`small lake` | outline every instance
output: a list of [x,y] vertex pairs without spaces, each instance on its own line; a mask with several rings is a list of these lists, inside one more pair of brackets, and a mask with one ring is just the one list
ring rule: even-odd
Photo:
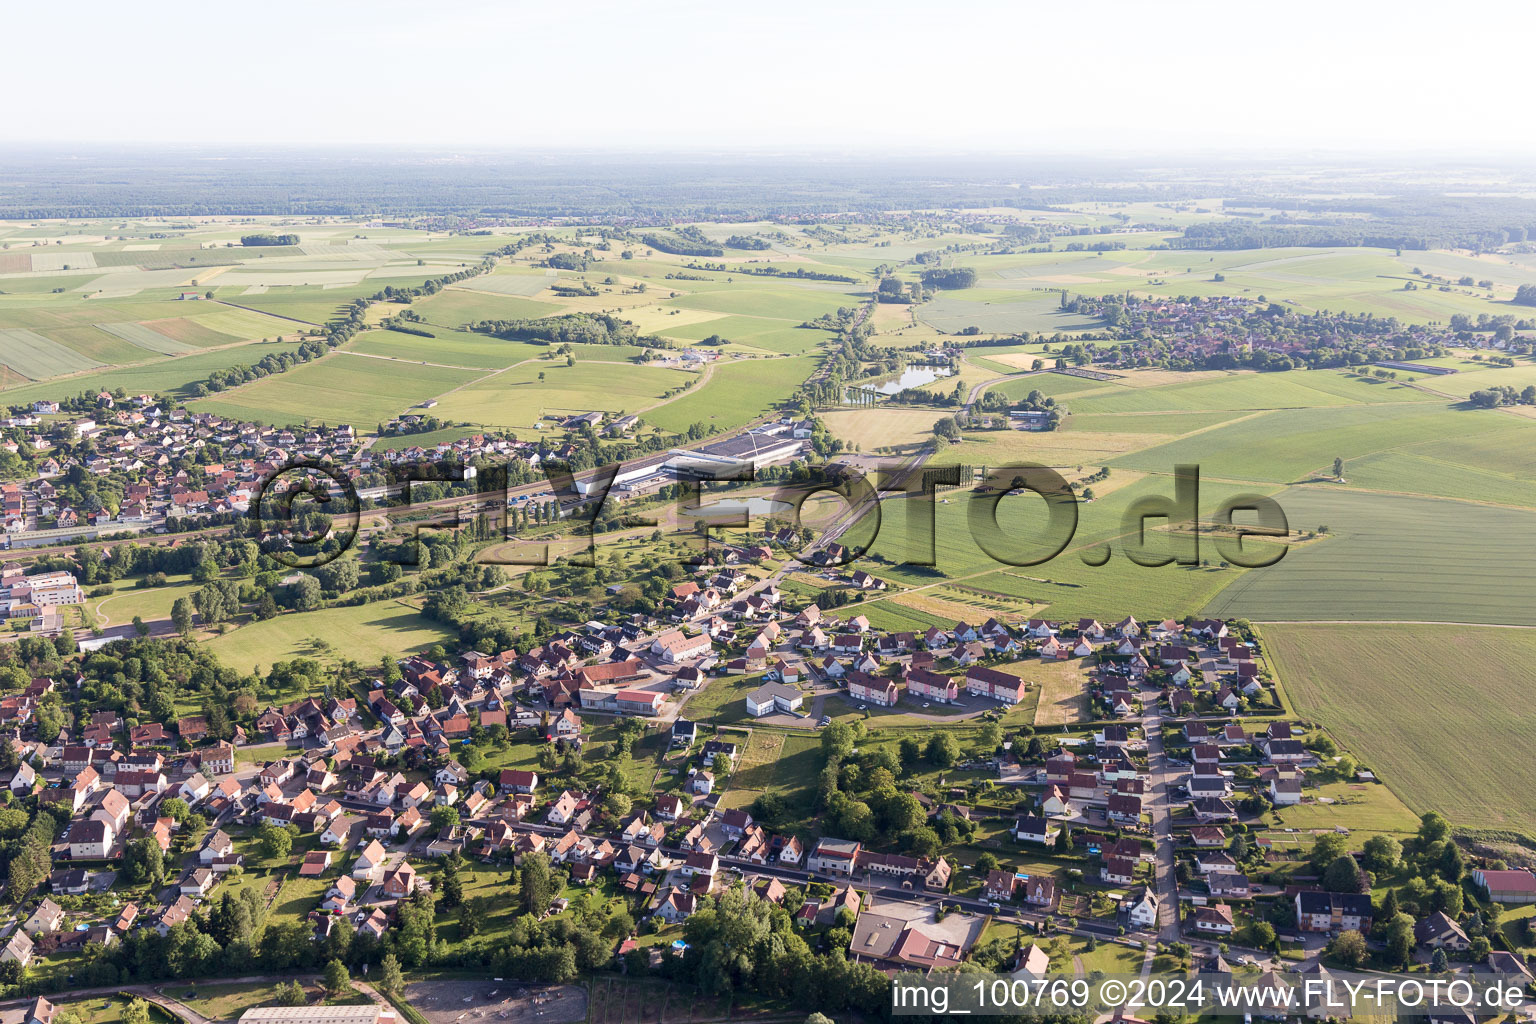
[[864,391],[871,390],[883,396],[890,396],[953,375],[953,371],[947,366],[941,366],[913,364],[906,367],[899,375],[874,383],[851,386],[848,391]]
[[702,517],[748,514],[758,516],[764,516],[788,510],[793,507],[789,503],[762,497],[752,497],[744,499],[720,499],[689,510],[684,514]]

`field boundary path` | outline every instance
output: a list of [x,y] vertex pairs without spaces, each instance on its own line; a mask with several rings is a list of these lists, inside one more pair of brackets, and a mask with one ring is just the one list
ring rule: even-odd
[[294,317],[245,306],[222,299],[214,298],[212,302],[232,308],[255,313],[280,319],[314,328],[320,328],[324,325]]

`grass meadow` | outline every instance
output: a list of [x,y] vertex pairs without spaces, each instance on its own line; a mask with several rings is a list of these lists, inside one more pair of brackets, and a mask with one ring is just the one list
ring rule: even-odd
[[321,638],[346,657],[367,664],[376,664],[383,655],[399,656],[438,643],[452,643],[453,634],[422,617],[416,608],[394,599],[363,605],[281,615],[272,619],[249,623],[207,642],[225,664],[264,673],[273,662],[314,655],[313,638]]

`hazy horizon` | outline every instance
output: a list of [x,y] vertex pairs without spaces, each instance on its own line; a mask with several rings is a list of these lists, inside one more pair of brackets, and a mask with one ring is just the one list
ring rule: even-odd
[[[12,38],[49,44],[13,48],[8,66],[14,80],[29,82],[37,102],[12,104],[0,141],[10,146],[238,146],[457,148],[519,153],[858,154],[1154,157],[1171,154],[1222,156],[1430,156],[1449,161],[1528,156],[1536,142],[1518,130],[1524,72],[1497,44],[1536,29],[1536,5],[1494,4],[1460,20],[1417,5],[1292,3],[1265,12],[1197,1],[1169,5],[1103,4],[1086,23],[1081,10],[1037,3],[822,5],[793,0],[765,13],[677,0],[640,7],[601,0],[579,9],[476,2],[437,12],[397,2],[309,5],[283,0],[256,8],[159,3],[152,24],[139,9],[90,0],[65,9],[28,6],[11,10]],[[1441,69],[1432,89],[1420,89],[1422,71]]]

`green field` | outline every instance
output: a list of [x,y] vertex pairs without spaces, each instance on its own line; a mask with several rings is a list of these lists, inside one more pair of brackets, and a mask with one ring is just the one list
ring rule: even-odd
[[1140,374],[1133,373],[1121,381],[1108,382],[1102,390],[1067,401],[1074,414],[1139,412],[1242,411],[1273,409],[1306,409],[1364,403],[1395,403],[1432,401],[1434,397],[1400,383],[1350,376],[1333,369],[1263,374],[1244,372],[1208,376],[1150,387],[1142,386]]
[[1536,810],[1536,769],[1525,755],[1524,742],[1536,724],[1526,685],[1530,666],[1536,659],[1536,633],[1526,629],[1352,624],[1266,625],[1261,632],[1285,690],[1300,714],[1323,724],[1347,748],[1373,769],[1418,813],[1433,809],[1466,826],[1531,832]]
[[122,388],[130,394],[166,392],[175,392],[187,385],[204,379],[214,370],[255,363],[268,353],[290,351],[297,348],[297,342],[257,342],[214,351],[205,351],[180,357],[156,359],[134,365],[98,370],[52,382],[23,385],[0,391],[0,399],[9,404],[29,403],[35,400]]
[[[1499,304],[1473,288],[1403,290],[1415,267],[1442,273],[1445,266],[1478,278],[1490,278],[1507,288],[1523,282],[1519,272],[1495,261],[1473,260],[1444,253],[1405,252],[1401,257],[1388,248],[1281,248],[1250,250],[1156,252],[1129,247],[1153,245],[1168,236],[1163,233],[1126,235],[1127,250],[1102,253],[1062,252],[972,256],[964,260],[981,274],[976,288],[944,294],[923,317],[950,330],[973,324],[987,331],[1072,331],[1072,319],[1058,311],[1060,292],[1095,294],[1130,291],[1151,296],[1229,295],[1273,301],[1306,309],[1328,309],[1395,317],[1412,322],[1444,321],[1456,313],[1498,313]],[[988,292],[997,296],[985,305]]]
[[96,625],[120,625],[131,621],[136,615],[147,622],[169,619],[172,605],[177,598],[192,596],[201,586],[187,581],[187,577],[174,577],[163,586],[138,588],[139,578],[123,578],[108,585],[113,593],[99,598],[88,597],[86,603],[87,612],[96,615]]
[[1059,290],[993,292],[987,288],[974,288],[962,291],[944,292],[920,307],[918,315],[923,322],[946,332],[957,332],[968,327],[976,327],[985,332],[1016,333],[1027,331],[1048,333],[1084,331],[1100,326],[1096,319],[1060,310]]
[[1068,431],[1099,432],[1121,432],[1125,431],[1172,434],[1180,435],[1215,426],[1243,415],[1239,412],[1206,411],[1200,412],[1138,413],[1116,414],[1074,414],[1064,421],[1062,428]]
[[99,324],[99,329],[134,346],[156,354],[169,355],[181,354],[195,350],[192,346],[186,345],[163,334],[146,325],[135,323],[121,323],[119,324]]
[[460,283],[459,287],[473,291],[515,296],[531,296],[548,288],[559,276],[553,271],[536,270],[531,268],[502,266],[493,273],[476,277]]
[[[661,401],[664,392],[700,378],[692,372],[618,362],[579,361],[571,367],[562,360],[539,360],[519,365],[443,397],[434,414],[444,418],[490,426],[531,427],[545,417],[562,418],[587,411],[634,412]],[[644,418],[650,422],[653,414],[647,413]]]
[[663,336],[684,342],[697,342],[717,334],[731,342],[731,348],[746,348],[786,354],[803,354],[811,351],[832,337],[831,332],[788,325],[781,320],[752,316],[731,315],[676,327],[662,326],[657,332]]
[[1417,403],[1403,406],[1371,405],[1270,411],[1116,459],[1112,466],[1155,472],[1170,472],[1175,464],[1199,464],[1203,476],[1274,483],[1300,482],[1320,473],[1331,476],[1334,457],[1353,459],[1418,442],[1472,436],[1506,427],[1511,420],[1494,411],[1456,409],[1446,405]]
[[19,328],[0,329],[0,362],[26,377],[36,380],[93,369],[103,364],[29,330]]
[[[668,300],[662,304],[682,308],[774,319],[789,327],[843,307],[856,307],[867,295],[851,291],[833,290],[841,286],[796,285],[777,282],[742,282],[738,277],[735,288],[686,295]],[[689,286],[696,282],[682,282]]]
[[559,311],[559,306],[518,296],[475,291],[455,286],[441,291],[432,297],[413,303],[413,309],[432,325],[457,328],[467,323],[482,320],[532,318],[546,316]]
[[192,408],[236,418],[278,423],[351,423],[367,430],[419,403],[481,376],[478,371],[367,358],[333,352],[320,359],[190,404]]
[[523,360],[536,359],[551,352],[550,347],[431,326],[432,338],[385,330],[364,332],[346,347],[349,352],[381,356],[416,363],[423,362],[489,370],[501,369]]
[[1328,526],[1329,537],[1291,553],[1277,565],[1244,574],[1205,606],[1205,614],[1267,621],[1322,620],[1457,622],[1536,625],[1536,553],[1522,539],[1536,528],[1536,512],[1416,497],[1353,493],[1324,486],[1292,488],[1275,496],[1296,531]]
[[281,615],[273,619],[251,623],[207,642],[225,664],[263,673],[275,661],[314,656],[310,639],[317,637],[329,643],[339,655],[372,665],[385,655],[399,656],[436,643],[452,643],[452,634],[421,616],[414,608],[399,601],[386,601],[364,605]]
[[644,421],[668,431],[682,432],[698,421],[722,431],[741,426],[789,397],[815,371],[817,359],[810,356],[736,361],[715,365],[710,381],[666,405],[644,414]]
[[[988,391],[1001,394],[1016,402],[1022,400],[1032,392],[1038,391],[1044,396],[1059,399],[1083,391],[1102,389],[1107,385],[1103,382],[1052,372],[1041,372],[995,385]],[[1010,368],[1010,372],[1019,372]]]

